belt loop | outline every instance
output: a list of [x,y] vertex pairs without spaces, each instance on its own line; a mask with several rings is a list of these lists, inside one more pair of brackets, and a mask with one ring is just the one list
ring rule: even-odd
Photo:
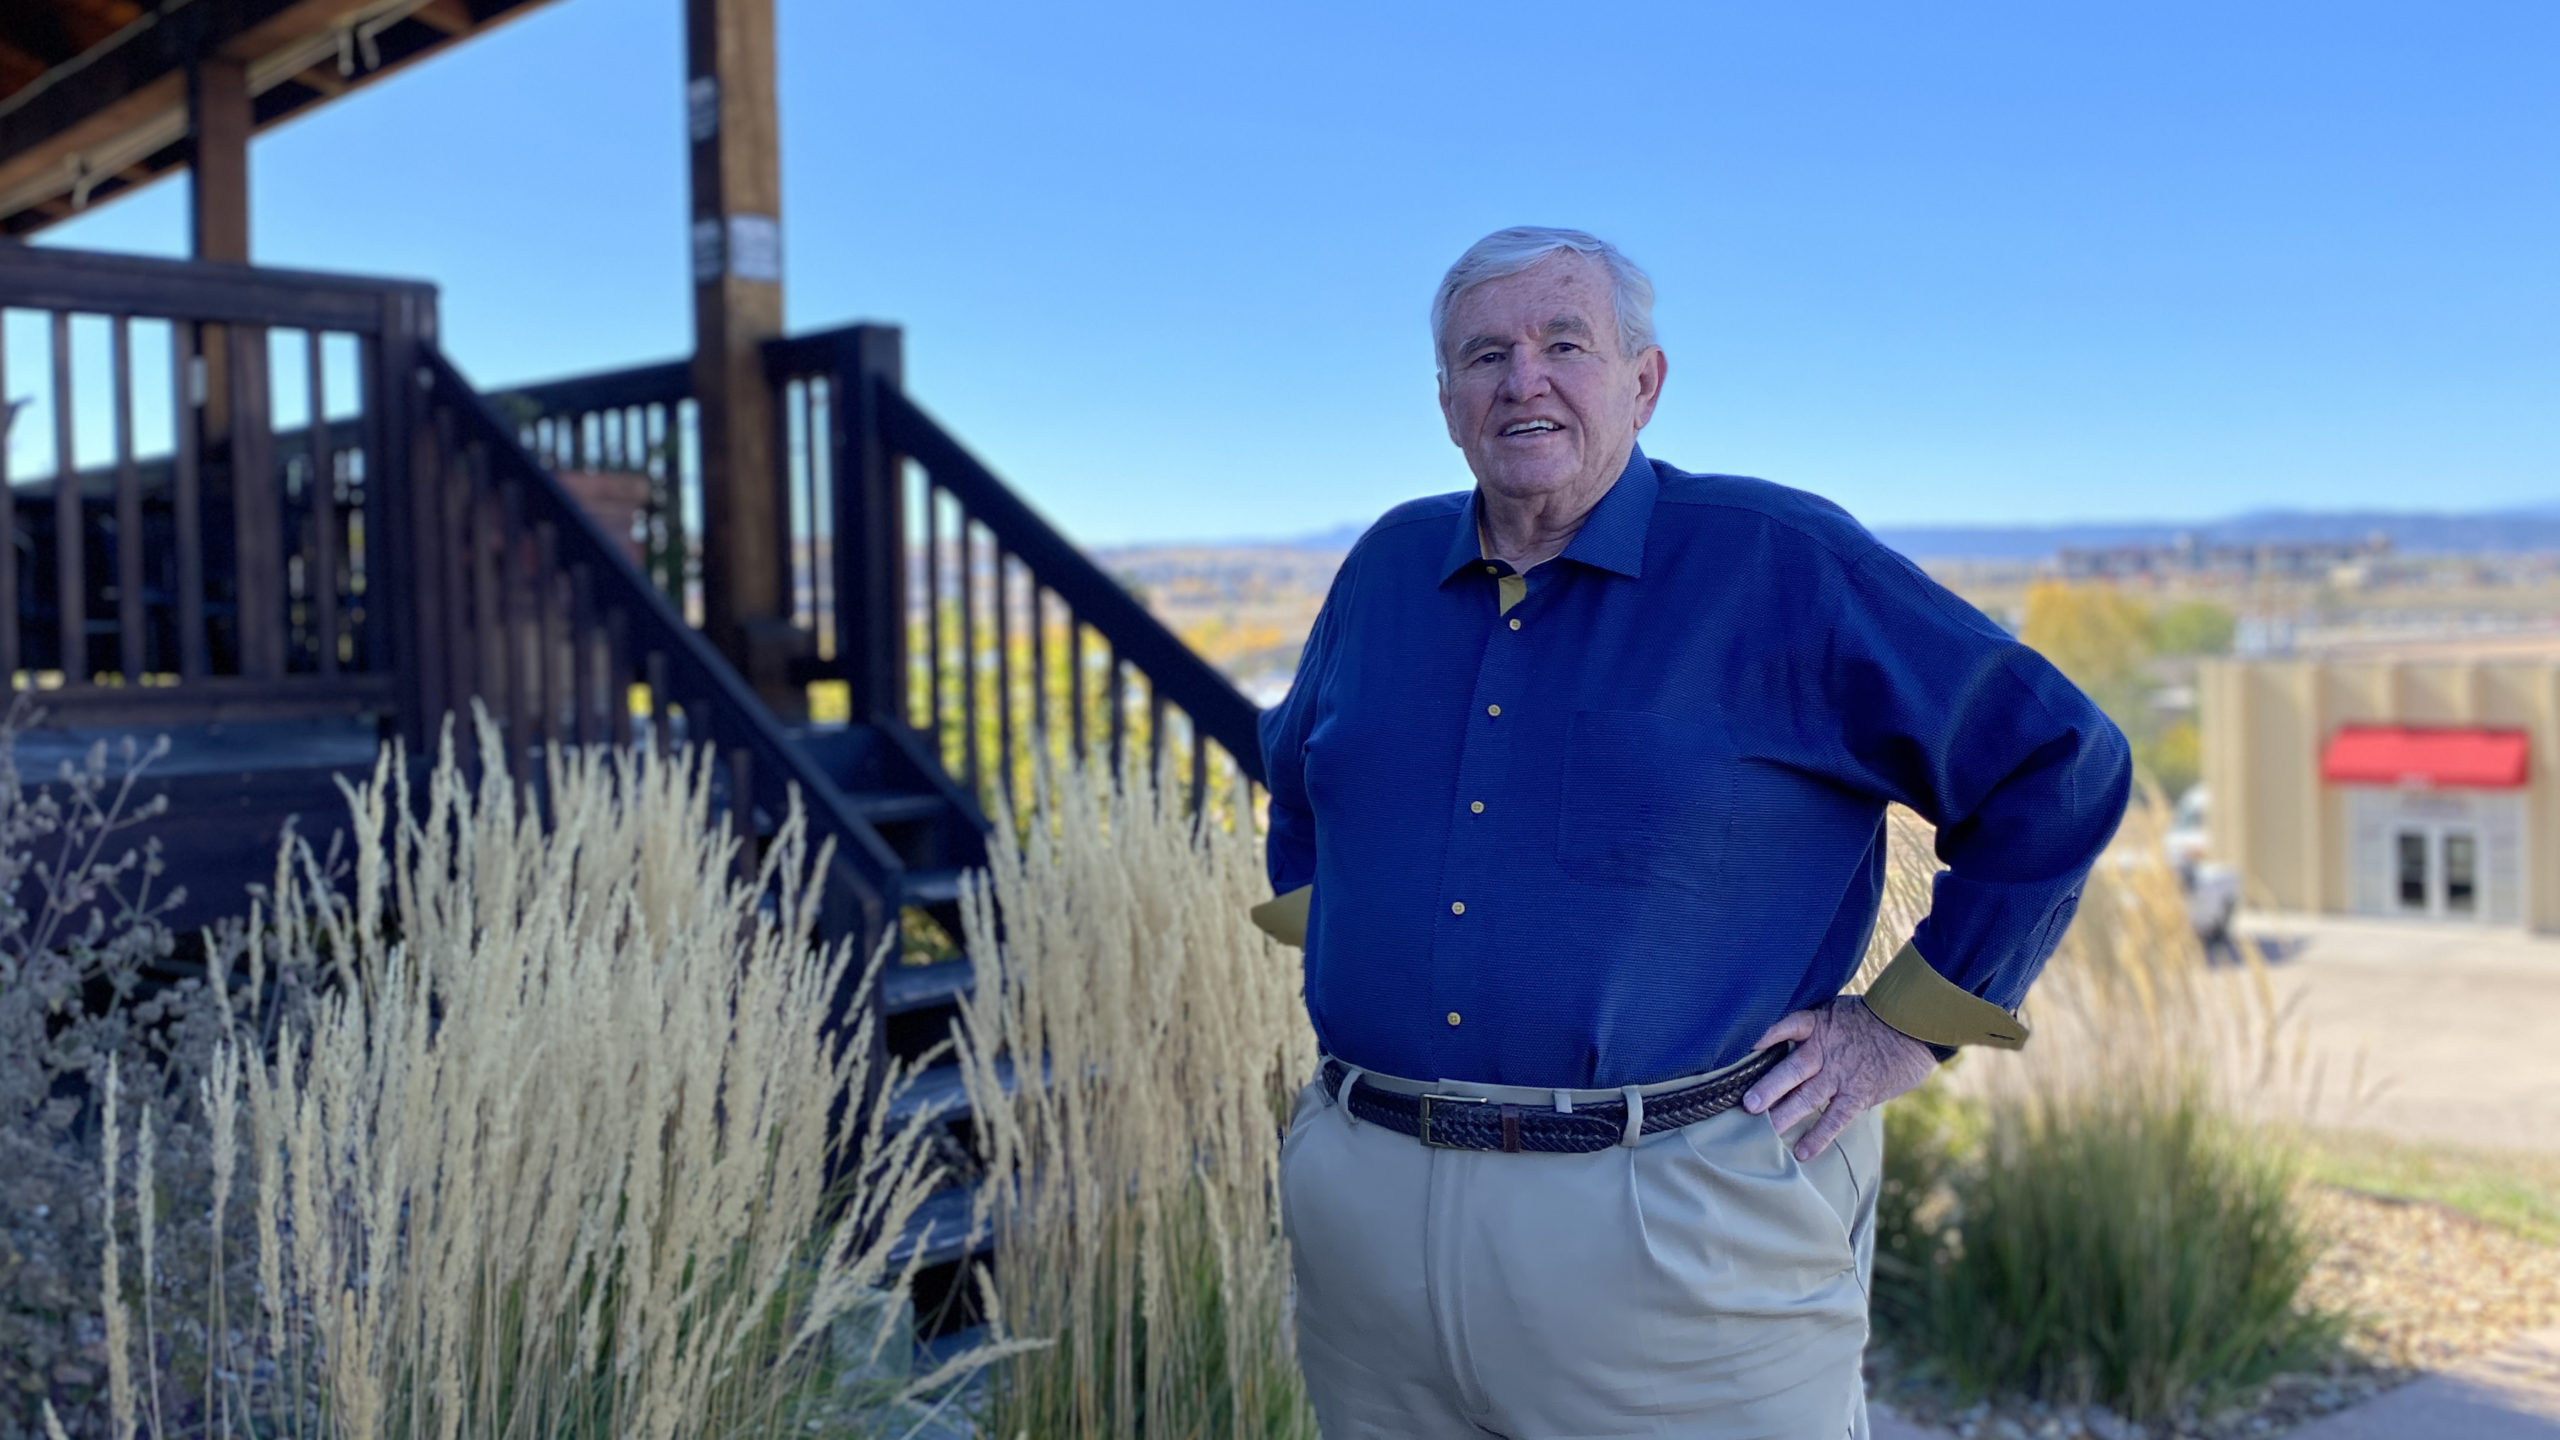
[[1574,1106],[1570,1091],[1558,1090],[1553,1093],[1553,1108],[1557,1114],[1574,1114]]
[[1622,1088],[1626,1109],[1626,1115],[1620,1145],[1631,1148],[1635,1146],[1640,1135],[1643,1116],[1643,1102],[1640,1086],[1630,1085]]
[[1349,1126],[1356,1127],[1360,1122],[1351,1105],[1353,1089],[1366,1072],[1360,1067],[1349,1067],[1337,1094],[1343,1114]]

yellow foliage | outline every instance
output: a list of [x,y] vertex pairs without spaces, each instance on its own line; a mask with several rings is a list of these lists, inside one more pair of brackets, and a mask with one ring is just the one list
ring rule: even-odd
[[2026,595],[2020,639],[2046,657],[2076,683],[2094,693],[2113,688],[2138,671],[2153,649],[2151,611],[2143,602],[2108,585],[2076,585],[2057,579],[2031,584]]

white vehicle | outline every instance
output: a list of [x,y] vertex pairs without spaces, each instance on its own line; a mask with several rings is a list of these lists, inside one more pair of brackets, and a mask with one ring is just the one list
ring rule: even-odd
[[2178,800],[2162,844],[2168,858],[2179,872],[2192,927],[2208,946],[2227,942],[2240,899],[2240,877],[2235,868],[2206,859],[2210,849],[2207,826],[2210,798],[2207,787],[2200,783],[2189,788]]

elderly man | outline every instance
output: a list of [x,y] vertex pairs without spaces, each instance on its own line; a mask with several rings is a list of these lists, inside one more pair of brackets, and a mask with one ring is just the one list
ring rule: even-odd
[[[1396,507],[1346,559],[1305,649],[1292,693],[1262,722],[1271,793],[1267,927],[1306,944],[1306,999],[1327,1060],[1298,1105],[1283,1152],[1283,1208],[1296,1253],[1299,1353],[1327,1437],[1839,1437],[1865,1434],[1861,1380],[1883,1102],[1917,1085],[1956,1045],[2022,1043],[2014,1008],[2055,945],[2128,796],[2128,752],[2120,733],[2053,668],[1822,499],[1755,479],[1681,472],[1636,448],[1666,381],[1646,276],[1611,246],[1573,230],[1510,229],[1485,238],[1449,269],[1431,308],[1443,414],[1477,487]],[[1935,821],[1942,860],[1931,913],[1864,997],[1845,995],[1879,908],[1888,801]]]

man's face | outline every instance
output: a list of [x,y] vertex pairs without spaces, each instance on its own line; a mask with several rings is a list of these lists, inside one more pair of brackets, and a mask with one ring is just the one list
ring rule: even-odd
[[1508,499],[1584,493],[1596,500],[1624,463],[1658,398],[1666,367],[1662,351],[1650,347],[1633,359],[1620,355],[1609,276],[1602,264],[1577,254],[1563,251],[1518,274],[1479,284],[1457,296],[1446,319],[1440,401],[1452,440],[1463,450],[1479,483]]

